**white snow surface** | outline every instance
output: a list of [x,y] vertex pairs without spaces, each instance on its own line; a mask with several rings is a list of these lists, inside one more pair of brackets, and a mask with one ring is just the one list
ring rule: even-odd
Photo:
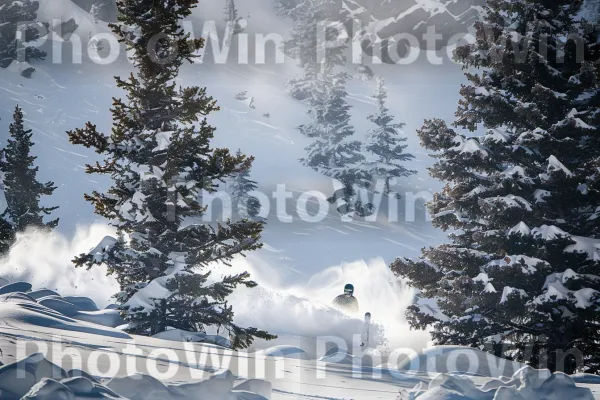
[[[138,337],[113,329],[73,319],[41,305],[26,293],[39,294],[45,291],[30,291],[26,281],[3,285],[5,291],[14,290],[0,297],[0,388],[1,399],[80,400],[95,398],[134,400],[216,400],[359,399],[364,400],[387,399],[546,400],[591,400],[600,398],[600,378],[588,375],[551,374],[546,370],[538,370],[474,349],[457,346],[428,347],[418,350],[408,348],[396,349],[385,355],[375,349],[348,348],[337,337],[313,338],[317,350],[311,355],[303,346],[311,340],[287,334],[280,335],[280,345],[260,344],[246,351],[231,351],[226,347],[200,342],[190,336],[199,335],[172,329],[154,338]],[[555,279],[562,281],[576,275],[572,270]],[[70,298],[79,304],[91,304],[82,297]],[[44,297],[55,301],[56,294]]]
[[[84,333],[68,331],[42,323],[36,326],[18,316],[7,314],[5,303],[0,303],[3,324],[0,328],[0,346],[3,350],[0,369],[0,395],[3,399],[80,400],[95,398],[141,400],[227,400],[350,399],[373,400],[377,399],[484,400],[590,400],[600,398],[600,383],[596,376],[553,374],[546,370],[537,370],[473,349],[456,346],[433,347],[417,352],[398,352],[385,363],[375,366],[376,355],[367,353],[355,355],[333,348],[317,360],[311,358],[300,348],[292,346],[277,346],[258,351],[233,352],[222,347],[207,344],[172,342],[143,337],[117,338],[99,333]],[[54,352],[58,348],[67,349],[81,358],[61,356]],[[101,353],[105,361],[99,363]]]

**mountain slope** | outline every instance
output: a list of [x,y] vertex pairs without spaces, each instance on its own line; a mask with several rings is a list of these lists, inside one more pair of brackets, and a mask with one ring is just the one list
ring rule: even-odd
[[485,0],[404,0],[400,1],[360,0],[343,0],[344,5],[354,18],[369,26],[367,31],[376,32],[381,39],[392,39],[395,35],[410,34],[416,37],[423,49],[428,49],[424,36],[429,27],[434,27],[436,32],[442,35],[440,41],[436,43],[435,49],[438,50],[446,46],[453,35],[469,33],[474,22],[481,17]]

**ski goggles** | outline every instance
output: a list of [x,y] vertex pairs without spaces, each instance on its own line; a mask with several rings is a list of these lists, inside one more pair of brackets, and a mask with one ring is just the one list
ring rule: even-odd
[[343,293],[348,294],[353,294],[353,290],[347,289],[343,291],[345,292]]

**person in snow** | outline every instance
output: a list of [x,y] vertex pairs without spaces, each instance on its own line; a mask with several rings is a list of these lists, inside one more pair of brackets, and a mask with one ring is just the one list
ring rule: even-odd
[[353,296],[354,288],[352,284],[346,284],[344,288],[344,294],[337,296],[333,301],[333,305],[337,308],[342,309],[347,312],[354,313],[359,313],[359,307],[357,299]]

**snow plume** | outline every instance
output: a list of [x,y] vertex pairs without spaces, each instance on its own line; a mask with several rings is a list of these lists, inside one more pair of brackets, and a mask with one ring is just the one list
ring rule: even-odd
[[[360,335],[363,329],[363,314],[368,311],[372,313],[371,346],[377,348],[377,353],[386,354],[396,349],[407,348],[419,351],[428,346],[429,334],[421,331],[411,331],[404,316],[407,306],[412,303],[414,292],[399,282],[382,259],[375,259],[368,262],[358,261],[330,267],[315,275],[305,285],[286,287],[277,284],[270,270],[268,280],[261,278],[264,272],[256,268],[253,255],[245,259],[236,259],[228,273],[248,270],[259,284],[259,288],[238,290],[231,298],[236,314],[236,322],[244,326],[255,326],[268,329],[272,333],[280,335],[285,344],[293,344],[306,350],[310,355],[314,356],[315,337],[334,336],[343,339],[351,347],[353,335]],[[341,293],[346,283],[352,283],[355,288],[355,295],[359,303],[360,315],[356,316],[346,315],[330,306],[333,299]],[[289,343],[291,336],[296,337],[297,342]]]
[[[317,337],[332,336],[345,340],[351,350],[353,335],[360,336],[363,331],[363,314],[368,311],[372,313],[371,346],[384,353],[400,348],[410,348],[418,351],[426,347],[430,338],[426,332],[410,331],[404,317],[404,312],[413,299],[413,291],[403,286],[391,272],[383,259],[376,259],[366,262],[362,260],[330,267],[315,275],[306,283],[289,286],[281,284],[278,273],[285,270],[272,259],[266,259],[259,251],[234,259],[231,266],[217,265],[214,270],[214,279],[221,275],[248,271],[259,286],[252,289],[240,288],[229,298],[235,312],[235,321],[238,325],[259,327],[280,336],[281,343],[257,343],[257,348],[277,344],[296,345],[304,349],[313,357],[317,356]],[[86,227],[79,227],[72,239],[55,232],[31,231],[21,234],[8,255],[0,261],[0,275],[11,282],[24,281],[31,283],[34,289],[47,288],[56,291],[62,295],[78,295],[90,297],[101,307],[106,306],[118,289],[115,279],[106,276],[105,268],[95,267],[88,271],[84,268],[75,268],[71,261],[75,256],[93,249],[105,236],[114,235],[114,230],[106,225],[97,224]],[[347,315],[331,307],[332,300],[342,293],[345,283],[353,283],[360,308],[360,315],[353,316]]]
[[414,291],[402,283],[391,271],[388,264],[380,257],[366,262],[362,260],[331,267],[312,277],[308,284],[308,291],[309,297],[329,304],[335,296],[341,294],[346,283],[352,283],[355,288],[355,293],[362,313],[368,312],[372,314],[373,322],[382,328],[382,334],[391,350],[401,348],[411,348],[419,351],[427,346],[430,337],[428,333],[420,331],[411,331],[405,318],[405,312],[408,306],[412,304],[414,299]]
[[75,256],[88,251],[97,245],[102,238],[107,235],[114,235],[114,230],[106,225],[97,224],[85,227],[79,227],[72,238],[67,238],[57,232],[44,232],[33,230],[18,235],[16,243],[5,257],[0,260],[0,276],[12,282],[19,281],[25,281],[31,283],[34,289],[45,288],[57,291],[64,296],[76,295],[90,297],[96,302],[99,307],[103,307],[110,303],[110,297],[117,292],[118,286],[114,279],[106,276],[106,271],[102,268],[94,268],[87,272],[85,268],[75,268],[71,261]]

